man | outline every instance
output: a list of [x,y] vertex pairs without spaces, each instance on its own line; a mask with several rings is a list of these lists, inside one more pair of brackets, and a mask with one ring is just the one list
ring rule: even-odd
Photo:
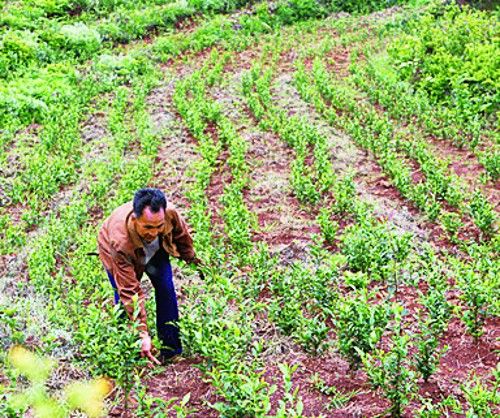
[[[141,345],[141,356],[145,356],[156,365],[162,363],[182,353],[178,327],[170,322],[178,320],[178,309],[169,256],[179,257],[188,263],[200,264],[193,249],[193,242],[186,224],[177,211],[167,203],[165,196],[159,189],[145,188],[136,192],[133,200],[117,208],[104,222],[98,236],[99,256],[106,269],[111,284],[115,290],[115,303],[121,301],[129,317],[132,318],[134,311],[134,295],[138,296]],[[143,292],[139,283],[144,271],[149,277],[155,290],[157,331],[163,347],[160,352],[160,361],[151,354],[152,345],[147,326]]]

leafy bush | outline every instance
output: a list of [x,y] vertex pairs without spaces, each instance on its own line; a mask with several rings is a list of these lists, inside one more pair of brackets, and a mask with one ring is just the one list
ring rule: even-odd
[[386,351],[378,349],[372,354],[364,354],[362,359],[364,367],[373,388],[380,388],[391,404],[388,410],[392,418],[402,418],[405,411],[405,407],[414,396],[416,391],[415,378],[415,373],[411,370],[408,350],[409,336],[400,334],[398,327],[392,337],[390,350]]
[[357,367],[361,361],[362,355],[374,349],[381,337],[389,320],[390,310],[386,304],[381,304],[375,305],[368,300],[374,294],[368,294],[367,289],[362,289],[351,295],[341,298],[335,310],[333,321],[335,325],[338,342],[339,351],[346,356],[352,367]]
[[492,235],[495,230],[496,215],[492,206],[484,196],[478,189],[474,194],[469,204],[469,211],[476,225],[481,231],[487,237]]
[[232,11],[249,3],[249,0],[188,0],[188,4],[198,10],[205,12],[213,12],[226,13]]
[[141,0],[71,0],[73,9],[81,8],[82,9],[94,13],[98,15],[104,15],[118,8],[127,8],[129,9],[135,7],[139,4],[143,4],[147,1]]
[[373,11],[382,9],[393,6],[399,4],[405,3],[405,0],[331,0],[326,2],[332,11],[341,11],[359,13],[368,13]]
[[481,379],[476,376],[470,381],[461,385],[461,389],[468,404],[467,417],[477,417],[492,418],[497,416],[495,408],[500,403],[498,372],[499,374],[499,367],[497,366],[496,370],[493,372],[497,374],[493,388],[490,390],[486,384],[481,381]]
[[352,213],[354,209],[356,194],[356,190],[354,180],[355,173],[351,173],[340,179],[334,183],[334,188],[335,204],[333,210],[338,214],[345,214]]
[[130,82],[134,77],[142,76],[153,71],[153,66],[150,60],[145,54],[137,53],[133,53],[125,55],[117,55],[103,54],[94,62],[94,69],[99,80],[103,82],[113,84]]
[[326,242],[332,244],[335,240],[336,234],[338,230],[339,226],[337,222],[336,222],[331,219],[332,213],[330,208],[321,208],[319,213],[317,217],[317,221],[320,227],[323,236]]
[[0,39],[0,77],[5,78],[11,78],[11,74],[18,71],[20,69],[47,59],[48,50],[45,44],[41,42],[35,34],[30,31],[23,31],[11,30],[4,33]]
[[390,230],[385,224],[377,222],[372,219],[367,219],[358,224],[349,226],[342,238],[343,245],[341,251],[346,255],[349,268],[354,271],[360,271],[369,273],[374,278],[379,278],[383,279],[387,278],[391,270],[391,261],[403,261],[410,251],[412,235],[407,233],[400,235]]
[[77,81],[77,75],[76,70],[68,66],[57,64],[53,64],[29,77],[20,78],[8,84],[0,84],[0,124],[6,123],[9,119],[18,118],[22,123],[41,122],[48,113],[50,104],[67,101],[74,93],[74,87]]
[[79,22],[71,25],[65,25],[61,27],[59,32],[62,38],[61,42],[64,49],[74,52],[76,56],[83,58],[89,57],[100,48],[101,42],[101,37],[98,31],[89,27],[83,23]]
[[400,36],[391,42],[388,47],[388,52],[394,66],[398,71],[400,79],[410,81],[419,90],[425,91],[433,101],[451,107],[458,107],[466,118],[473,119],[477,114],[492,115],[495,111],[495,103],[498,103],[500,87],[500,70],[498,66],[498,49],[495,44],[496,28],[496,19],[494,15],[466,7],[459,7],[455,3],[447,6],[437,5],[419,19],[409,23],[408,33]]

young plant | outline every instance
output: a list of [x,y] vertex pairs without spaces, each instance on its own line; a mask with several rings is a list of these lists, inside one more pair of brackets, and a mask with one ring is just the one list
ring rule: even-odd
[[391,340],[391,348],[387,351],[379,349],[372,354],[366,353],[360,353],[364,367],[371,384],[374,389],[380,388],[391,404],[388,410],[392,418],[401,418],[405,412],[405,407],[413,397],[415,393],[415,374],[410,368],[410,360],[408,357],[408,349],[409,337],[401,333],[401,319],[402,307],[397,305],[394,309],[395,315],[396,328]]
[[338,179],[334,184],[334,190],[335,204],[333,208],[334,212],[338,214],[346,214],[353,213],[356,195],[356,191],[354,181],[355,173],[351,173],[340,179]]
[[317,390],[323,394],[329,396],[329,401],[327,409],[338,409],[342,408],[350,402],[350,400],[360,393],[360,390],[355,390],[344,393],[335,386],[331,385],[327,385],[325,381],[320,376],[317,372],[311,376],[310,381]]
[[[136,319],[132,322],[123,319],[123,306],[118,304],[113,306],[107,313],[103,312],[100,306],[90,305],[87,309],[87,315],[95,319],[92,322],[81,318],[77,333],[78,339],[82,341],[82,355],[87,358],[92,358],[91,368],[92,372],[112,377],[123,390],[125,398],[125,406],[129,401],[129,396],[134,385],[134,376],[138,369],[147,365],[147,359],[139,357],[140,345],[140,340],[137,328],[138,323]],[[139,311],[139,305],[136,301],[136,307],[133,317],[137,318]]]
[[450,237],[450,240],[454,243],[458,243],[458,238],[457,234],[459,229],[463,226],[460,215],[454,212],[443,212],[440,218],[443,227]]
[[490,390],[477,376],[473,380],[461,385],[461,389],[468,403],[468,409],[466,413],[467,417],[493,418],[498,416],[495,410],[495,406],[498,406],[500,402],[500,396],[498,390],[498,379],[492,390]]
[[469,212],[473,219],[476,225],[481,231],[485,237],[490,237],[493,233],[495,229],[495,224],[496,218],[495,213],[491,205],[483,195],[480,191],[476,191],[473,196],[469,204]]
[[339,226],[337,222],[331,220],[331,209],[326,207],[321,208],[317,217],[317,221],[320,227],[322,235],[327,243],[332,244],[335,240],[336,236]]
[[492,291],[484,279],[485,278],[469,267],[460,270],[460,276],[458,279],[459,286],[462,292],[461,299],[465,302],[466,309],[462,314],[462,318],[470,335],[473,336],[476,343],[484,332],[483,325],[488,310],[490,299],[490,292]]
[[278,366],[283,376],[284,386],[284,392],[283,396],[279,401],[278,409],[275,415],[275,418],[303,418],[302,414],[304,405],[301,398],[298,394],[299,386],[292,390],[292,379],[293,373],[298,369],[298,364],[291,366],[285,363],[278,364]]
[[422,322],[421,327],[420,334],[417,335],[415,341],[417,351],[414,357],[415,366],[422,376],[422,377],[426,383],[430,377],[436,371],[442,356],[447,349],[446,346],[439,350],[439,334],[436,334],[429,326],[428,322]]
[[441,335],[447,328],[449,320],[451,316],[452,306],[447,300],[448,285],[446,281],[446,276],[439,270],[434,270],[429,272],[427,279],[429,286],[427,293],[420,295],[420,301],[427,311],[428,318],[426,323],[428,328],[437,336]]
[[358,224],[347,227],[342,238],[342,246],[341,251],[347,258],[348,266],[353,272],[360,271],[368,273],[372,278],[385,280],[390,274],[394,268],[393,263],[402,263],[406,258],[412,246],[411,240],[412,235],[408,233],[399,235],[395,232],[390,230],[386,224],[377,221],[370,217],[359,221]]
[[338,350],[347,358],[352,368],[356,369],[359,365],[362,359],[362,355],[373,350],[380,339],[386,327],[390,317],[390,309],[387,304],[373,304],[369,299],[374,295],[368,293],[367,289],[361,289],[353,292],[353,294],[340,298],[333,314],[333,320],[337,337]]
[[305,318],[301,321],[300,328],[293,334],[297,339],[305,351],[309,352],[316,355],[322,352],[328,346],[328,342],[326,340],[330,328],[325,323],[324,319],[316,316],[312,318]]
[[463,409],[460,403],[460,401],[451,395],[444,399],[440,402],[436,403],[435,399],[421,398],[420,402],[424,405],[418,411],[419,415],[417,416],[420,418],[440,418],[444,416],[449,416],[449,411],[450,411],[456,414],[463,414]]

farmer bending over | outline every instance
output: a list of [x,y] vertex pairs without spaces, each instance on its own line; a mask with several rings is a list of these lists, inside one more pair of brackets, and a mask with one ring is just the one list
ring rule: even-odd
[[[178,309],[169,256],[178,257],[189,263],[199,264],[200,260],[195,257],[192,240],[185,222],[174,208],[167,204],[165,195],[159,189],[145,188],[136,192],[133,200],[117,208],[104,222],[98,236],[99,257],[104,265],[111,284],[115,291],[115,303],[121,300],[129,318],[133,317],[134,309],[133,296],[138,295],[141,344],[141,356],[145,356],[155,364],[161,364],[182,352],[178,326],[169,323],[178,320]],[[159,362],[151,353],[152,346],[147,327],[144,294],[139,284],[144,271],[149,276],[155,291],[157,332],[162,345]]]

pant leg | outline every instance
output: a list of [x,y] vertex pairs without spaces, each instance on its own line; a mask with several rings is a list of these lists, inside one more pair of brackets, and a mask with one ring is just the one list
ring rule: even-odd
[[110,282],[114,290],[114,300],[115,304],[118,304],[120,300],[119,297],[118,291],[117,290],[117,286],[113,276],[110,271],[109,272],[106,268],[106,272],[108,276]]
[[106,269],[105,269],[108,276],[110,282],[114,290],[114,299],[115,305],[121,304],[120,305],[121,308],[119,317],[123,320],[127,320],[128,319],[128,315],[123,304],[121,303],[118,292],[115,280],[111,272]]
[[167,356],[173,356],[182,353],[182,349],[177,322],[179,318],[177,301],[173,279],[172,270],[168,254],[161,248],[148,263],[145,270],[151,281],[155,290],[156,310],[156,322],[158,335],[163,347],[161,352]]

